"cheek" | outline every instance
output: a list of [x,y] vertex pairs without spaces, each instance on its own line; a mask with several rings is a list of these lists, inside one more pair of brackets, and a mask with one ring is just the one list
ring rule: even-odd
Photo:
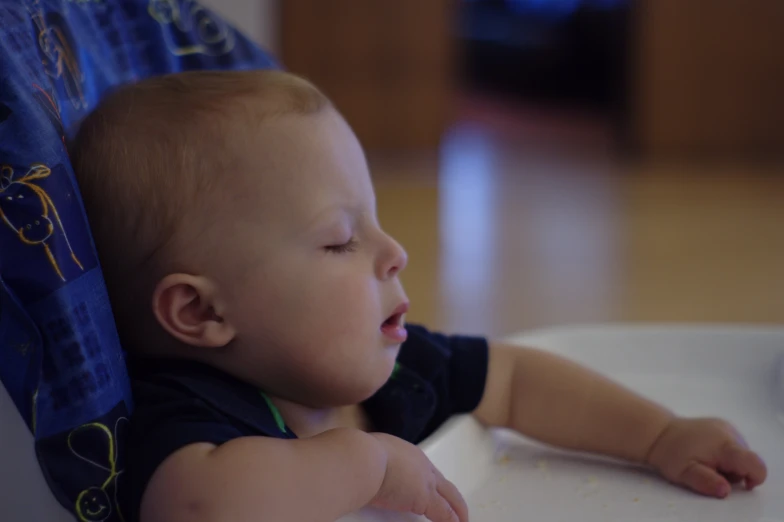
[[388,355],[389,351],[381,350],[379,328],[381,320],[380,289],[373,279],[359,271],[336,271],[330,274],[323,272],[302,272],[294,279],[279,277],[274,280],[248,282],[245,301],[254,303],[257,312],[244,316],[245,330],[240,332],[247,367],[257,368],[257,377],[275,386],[280,394],[305,403],[317,403],[324,400],[351,403],[363,400],[377,389],[388,376],[394,362]]
[[322,332],[340,338],[361,335],[369,322],[374,321],[378,314],[379,302],[377,289],[372,279],[357,273],[320,274],[312,279],[296,300],[297,309],[305,311],[307,322]]
[[320,344],[344,341],[348,338],[361,336],[379,320],[380,303],[378,289],[374,279],[356,267],[324,264],[314,266],[298,267],[293,264],[246,280],[241,284],[236,300],[237,326],[241,333],[252,334],[258,341],[260,336],[286,344],[293,342],[308,344]]

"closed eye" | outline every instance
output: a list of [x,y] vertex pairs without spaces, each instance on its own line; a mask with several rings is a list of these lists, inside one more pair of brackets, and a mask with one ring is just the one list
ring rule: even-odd
[[339,254],[354,252],[356,251],[359,242],[352,238],[347,242],[342,244],[336,245],[330,245],[324,248],[327,252]]

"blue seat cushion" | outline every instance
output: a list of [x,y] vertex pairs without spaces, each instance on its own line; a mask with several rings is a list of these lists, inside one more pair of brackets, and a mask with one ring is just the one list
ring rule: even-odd
[[274,60],[231,26],[193,0],[0,0],[0,379],[34,436],[40,465],[55,496],[80,520],[89,522],[123,520],[119,502],[123,470],[123,433],[133,406],[124,360],[96,253],[65,145],[82,119],[110,88],[151,76],[193,69],[243,69],[278,67]]

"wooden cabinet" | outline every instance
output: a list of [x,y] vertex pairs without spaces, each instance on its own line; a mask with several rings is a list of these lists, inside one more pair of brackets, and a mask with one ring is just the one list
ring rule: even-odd
[[404,149],[429,149],[437,146],[452,117],[455,74],[454,0],[285,0],[280,3],[281,28],[280,53],[285,68],[308,78],[320,87],[336,104],[367,148],[387,150]]

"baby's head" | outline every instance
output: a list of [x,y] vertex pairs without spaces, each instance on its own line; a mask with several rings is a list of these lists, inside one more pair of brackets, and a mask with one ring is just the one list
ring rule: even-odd
[[355,403],[369,396],[388,379],[405,333],[402,323],[407,301],[397,274],[406,266],[406,253],[378,224],[373,190],[362,149],[347,123],[316,88],[300,78],[278,71],[191,72],[148,80],[112,93],[83,123],[72,147],[72,158],[101,260],[121,336],[127,349],[149,355],[184,357],[207,362],[285,399],[316,407]]

